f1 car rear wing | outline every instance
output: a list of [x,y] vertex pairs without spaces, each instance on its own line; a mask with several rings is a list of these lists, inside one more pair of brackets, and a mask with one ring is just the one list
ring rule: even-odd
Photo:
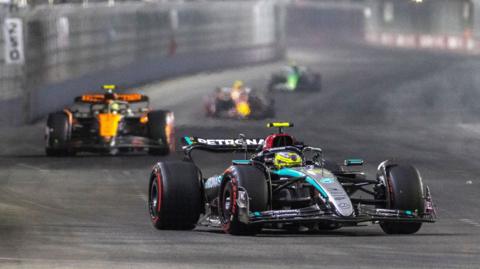
[[[187,158],[191,161],[191,152],[194,150],[200,150],[214,152],[231,152],[242,151],[246,153],[251,152],[256,152],[260,150],[264,146],[265,142],[265,138],[246,138],[244,134],[240,134],[239,138],[229,138],[213,139],[194,137],[186,136],[182,137],[182,141],[184,145],[183,149]],[[287,122],[273,122],[267,124],[267,128],[279,128],[279,133],[283,133],[283,128],[294,127],[293,123]]]
[[242,136],[236,139],[232,138],[228,138],[212,139],[186,136],[182,138],[182,143],[184,144],[183,149],[187,158],[191,159],[191,152],[194,150],[199,150],[213,152],[234,152],[238,151],[249,152],[254,152],[258,151],[259,147],[263,146],[265,140],[262,138],[246,138]]
[[[150,99],[146,96],[141,94],[133,93],[129,93],[131,94],[115,94],[115,100],[117,100],[132,103],[148,102],[149,100]],[[103,94],[85,94],[75,98],[75,102],[78,103],[91,103],[89,104],[101,103],[105,102],[105,95]]]

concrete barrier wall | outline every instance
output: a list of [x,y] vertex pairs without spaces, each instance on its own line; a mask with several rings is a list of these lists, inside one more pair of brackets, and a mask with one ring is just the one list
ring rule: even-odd
[[362,42],[364,34],[364,5],[352,3],[333,2],[295,2],[287,6],[285,26],[287,37],[287,43],[291,46],[303,46],[308,45],[316,47],[320,46],[325,47],[333,47],[345,45],[355,45]]
[[[24,93],[23,89],[24,83],[23,74],[24,66],[18,65],[6,65],[5,62],[4,43],[5,45],[3,32],[0,32],[0,122],[5,122],[10,123],[17,122],[21,122],[23,119],[21,112],[24,107],[23,97]],[[0,8],[0,18],[7,18],[8,9]],[[3,30],[4,20],[0,20],[0,29]]]
[[413,49],[439,50],[457,53],[480,54],[480,44],[478,36],[476,24],[478,12],[478,7],[474,6],[472,1],[468,0],[447,0],[425,1],[418,3],[411,1],[375,0],[368,0],[366,3],[367,16],[366,21],[366,40],[373,45]]
[[158,80],[173,76],[208,70],[266,61],[282,57],[284,48],[278,22],[281,18],[281,9],[266,1],[249,2],[166,4],[131,3],[112,6],[97,4],[82,8],[75,6],[61,6],[40,8],[9,15],[22,18],[24,22],[25,47],[26,57],[24,66],[6,65],[1,61],[0,122],[12,124],[31,121],[39,118],[70,103],[74,96],[89,90],[96,91],[103,83],[115,83],[125,87],[134,86],[140,83]]

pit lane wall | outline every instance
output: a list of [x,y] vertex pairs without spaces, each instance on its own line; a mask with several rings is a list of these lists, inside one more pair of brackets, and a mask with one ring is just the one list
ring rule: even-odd
[[[74,97],[86,91],[98,91],[100,85],[113,83],[126,88],[136,86],[143,83],[196,72],[262,62],[284,57],[283,23],[284,11],[270,1],[249,1],[242,2],[176,3],[128,3],[111,6],[104,4],[94,4],[84,7],[73,5],[48,6],[16,11],[0,9],[0,27],[4,25],[7,17],[20,18],[23,24],[24,62],[8,64],[3,52],[0,56],[0,122],[4,124],[16,124],[27,123],[40,118],[71,103]],[[0,39],[0,52],[6,50],[5,33]]]

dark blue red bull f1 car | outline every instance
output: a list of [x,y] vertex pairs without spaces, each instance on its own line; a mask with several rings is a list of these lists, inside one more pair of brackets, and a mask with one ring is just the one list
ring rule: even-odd
[[[148,207],[153,225],[159,229],[192,229],[197,225],[221,226],[225,232],[236,235],[253,235],[265,228],[325,230],[336,229],[345,226],[355,226],[361,223],[378,223],[387,234],[411,234],[417,232],[425,222],[434,222],[436,217],[431,195],[428,187],[424,187],[420,174],[413,166],[387,161],[380,163],[376,178],[368,179],[363,172],[353,171],[349,167],[363,165],[362,159],[348,159],[341,165],[324,159],[322,149],[304,145],[291,136],[283,132],[282,128],[294,126],[289,123],[271,123],[269,127],[279,127],[279,132],[262,139],[248,139],[243,136],[237,139],[206,139],[195,137],[184,137],[185,161],[159,162],[154,167],[149,180]],[[252,154],[249,158],[233,160],[231,166],[219,174],[206,178],[192,160],[192,152],[198,150],[217,152],[243,151]],[[368,197],[359,198],[356,193],[365,193]]]

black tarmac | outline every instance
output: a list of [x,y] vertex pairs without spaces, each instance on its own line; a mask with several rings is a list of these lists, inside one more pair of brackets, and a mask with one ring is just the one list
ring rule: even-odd
[[[386,236],[378,226],[374,225],[313,234],[305,232],[268,231],[255,237],[234,237],[212,228],[198,228],[192,231],[157,231],[150,223],[146,205],[148,175],[153,164],[160,160],[178,158],[181,154],[160,158],[141,154],[111,157],[86,154],[67,158],[49,158],[44,155],[43,146],[44,122],[17,128],[2,127],[0,155],[0,268],[320,268],[480,268],[480,170],[479,162],[480,136],[480,62],[478,58],[427,52],[393,51],[360,47],[327,49],[298,47],[289,50],[289,58],[318,70],[323,76],[323,91],[318,93],[275,93],[277,120],[294,122],[296,127],[287,131],[306,143],[323,148],[328,158],[339,161],[349,157],[360,157],[366,161],[365,169],[373,178],[378,164],[387,158],[412,163],[420,170],[425,184],[430,186],[440,219],[434,224],[425,224],[417,234],[404,236]],[[204,118],[202,108],[203,96],[217,86],[229,85],[237,78],[258,89],[265,88],[269,76],[282,62],[184,77],[143,86],[142,91],[151,96],[153,107],[172,109],[176,114],[177,136],[190,135],[218,138],[235,137],[240,133],[255,137],[262,137],[273,131],[265,128],[266,121],[230,121]],[[222,171],[234,156],[227,154],[220,156],[205,154],[200,163],[207,175]]]

